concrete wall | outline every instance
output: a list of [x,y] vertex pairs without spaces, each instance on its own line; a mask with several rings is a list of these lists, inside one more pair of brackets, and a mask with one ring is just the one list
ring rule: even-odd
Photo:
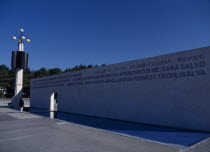
[[74,72],[67,73],[58,75],[40,78],[32,80],[31,97],[31,106],[41,108],[50,108],[50,96],[54,91],[58,92],[58,110],[62,111],[101,117],[116,119],[160,125],[175,127],[210,131],[210,79],[209,75],[210,71],[210,47],[201,48],[175,53],[154,57],[115,64]]

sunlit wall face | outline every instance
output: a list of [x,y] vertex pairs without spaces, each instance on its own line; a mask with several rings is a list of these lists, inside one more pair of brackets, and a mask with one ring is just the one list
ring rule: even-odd
[[34,79],[31,82],[31,106],[33,107],[49,109],[52,104],[50,105],[52,93],[57,92],[58,111],[70,112],[73,113],[99,117],[123,120],[144,123],[175,127],[210,131],[210,124],[208,120],[210,113],[209,109],[210,103],[209,101],[210,97],[209,92],[210,86],[208,73],[210,72],[209,60],[210,56],[210,47],[201,48],[159,56],[114,64],[83,70]]

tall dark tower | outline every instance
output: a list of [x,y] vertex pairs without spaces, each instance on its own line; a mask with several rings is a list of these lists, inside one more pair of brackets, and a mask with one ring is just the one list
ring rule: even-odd
[[15,88],[15,92],[14,97],[12,103],[13,106],[16,107],[17,107],[21,97],[22,97],[23,79],[23,69],[27,69],[28,67],[28,53],[24,52],[24,42],[30,42],[30,39],[28,38],[23,34],[24,30],[22,29],[20,29],[20,34],[18,35],[13,36],[13,40],[18,40],[18,51],[12,51],[12,58],[11,67],[15,69],[16,69],[16,75]]

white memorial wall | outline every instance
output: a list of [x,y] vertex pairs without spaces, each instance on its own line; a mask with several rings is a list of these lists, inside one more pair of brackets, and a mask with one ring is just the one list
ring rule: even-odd
[[130,61],[73,72],[33,79],[31,82],[31,107],[50,109],[50,97],[53,92],[57,92],[58,98],[58,111],[62,111],[67,112],[92,116],[122,120],[150,124],[160,125],[173,127],[193,129],[206,131],[210,131],[210,47],[206,47],[179,52],[149,58]]

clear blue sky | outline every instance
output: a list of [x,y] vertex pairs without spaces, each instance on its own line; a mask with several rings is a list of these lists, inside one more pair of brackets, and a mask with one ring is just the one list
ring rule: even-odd
[[30,52],[29,67],[36,70],[42,67],[51,68],[58,67],[62,69],[68,68],[80,64],[110,64],[153,56],[195,48],[202,47],[210,45],[210,0],[55,0],[0,0],[0,64],[5,64],[10,67],[11,53],[12,50],[17,50],[17,42],[11,39],[14,33],[18,32],[20,28],[24,28],[25,32],[31,39],[31,43],[25,44],[25,51]]

